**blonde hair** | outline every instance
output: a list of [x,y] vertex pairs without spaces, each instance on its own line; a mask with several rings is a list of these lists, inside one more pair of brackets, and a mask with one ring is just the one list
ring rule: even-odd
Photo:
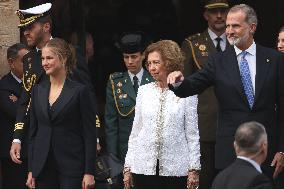
[[150,44],[146,49],[144,52],[144,53],[146,60],[148,59],[148,55],[151,53],[156,51],[156,52],[160,53],[162,59],[164,63],[164,65],[167,71],[171,72],[176,71],[181,71],[183,70],[183,66],[184,56],[181,49],[177,43],[171,40],[162,40],[155,43]]
[[65,66],[67,73],[68,74],[72,73],[76,66],[76,54],[75,49],[72,45],[67,43],[65,40],[58,38],[53,38],[44,46],[48,48],[52,51],[52,52],[58,56],[60,61],[62,61],[66,58],[66,62]]

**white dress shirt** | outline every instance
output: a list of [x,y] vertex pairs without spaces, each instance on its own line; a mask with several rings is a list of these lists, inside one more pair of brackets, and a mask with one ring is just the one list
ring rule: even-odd
[[[142,67],[141,69],[136,75],[137,79],[138,77],[138,84],[140,87],[142,79],[144,70]],[[132,84],[134,85],[133,77],[135,76],[135,75],[128,70],[128,73],[130,77]]]
[[[247,60],[250,72],[251,79],[253,87],[254,93],[255,95],[255,84],[256,68],[256,45],[254,41],[251,46],[247,49],[244,51],[248,52],[245,57],[246,61]],[[242,51],[243,50],[241,50],[235,46],[234,47],[237,57],[239,68],[240,68],[241,55]]]
[[216,38],[219,37],[223,40],[220,41],[220,46],[222,51],[224,51],[226,48],[226,35],[224,32],[221,36],[217,36],[212,30],[208,28],[208,31],[209,35],[215,46],[215,47],[217,46],[217,42]]
[[200,169],[200,150],[197,111],[197,96],[193,96],[185,98],[178,98],[172,91],[167,89],[163,91],[157,84],[156,81],[148,84],[140,86],[138,90],[138,94],[136,100],[135,116],[132,129],[128,143],[128,151],[125,160],[125,167],[129,167],[132,173],[147,175],[156,175],[156,170],[157,160],[159,160],[159,176],[187,176],[189,169]]

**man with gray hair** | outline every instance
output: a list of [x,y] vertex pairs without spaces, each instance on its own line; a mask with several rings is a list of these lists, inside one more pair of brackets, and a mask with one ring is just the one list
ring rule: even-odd
[[234,148],[237,158],[230,166],[217,175],[212,185],[211,189],[261,189],[259,188],[268,189],[273,188],[271,184],[269,179],[262,173],[260,166],[265,160],[267,155],[267,135],[265,129],[263,125],[257,122],[248,122],[239,126],[235,134]]
[[234,140],[234,134],[237,128],[242,122],[255,121],[262,123],[265,127],[268,135],[268,156],[262,167],[265,174],[275,180],[279,188],[284,189],[283,183],[277,183],[278,182],[284,182],[282,170],[284,165],[284,85],[284,55],[274,49],[264,47],[254,42],[254,35],[257,25],[257,17],[254,9],[249,6],[244,4],[232,6],[227,15],[226,24],[226,32],[227,38],[231,46],[223,52],[209,56],[208,60],[203,69],[190,76],[185,79],[181,72],[173,72],[168,75],[168,83],[176,95],[180,97],[186,97],[200,93],[210,86],[214,86],[219,108],[218,115],[218,124],[216,134],[215,157],[215,165],[217,169],[222,170],[231,164],[235,158],[235,154],[232,144]]

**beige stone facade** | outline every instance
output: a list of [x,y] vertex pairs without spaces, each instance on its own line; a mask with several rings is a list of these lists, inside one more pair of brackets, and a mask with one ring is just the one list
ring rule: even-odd
[[19,20],[15,13],[19,6],[19,0],[0,0],[0,52],[0,77],[1,77],[9,71],[9,70],[6,59],[6,51],[9,46],[20,41],[20,35],[19,30],[17,27]]

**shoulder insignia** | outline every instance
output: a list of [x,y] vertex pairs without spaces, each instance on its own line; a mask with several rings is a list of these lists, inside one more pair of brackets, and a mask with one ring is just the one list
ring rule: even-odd
[[201,34],[199,33],[197,33],[192,35],[188,37],[187,36],[187,40],[192,40],[199,37]]
[[206,48],[205,44],[200,44],[199,47],[200,52],[201,51],[205,51],[206,49]]
[[116,72],[114,73],[109,76],[113,79],[115,79],[123,77],[123,72]]

